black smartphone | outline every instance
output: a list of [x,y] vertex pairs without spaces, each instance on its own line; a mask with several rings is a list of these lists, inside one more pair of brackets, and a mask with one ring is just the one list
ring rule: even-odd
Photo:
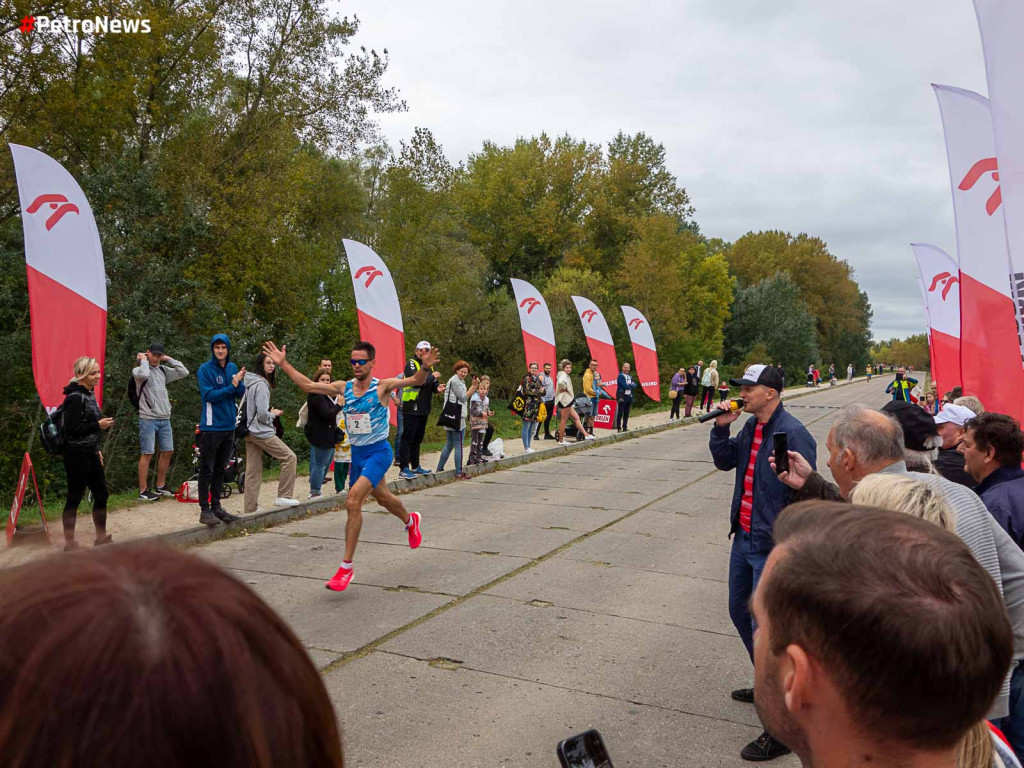
[[788,440],[787,433],[783,432],[777,432],[773,434],[775,467],[777,475],[789,471],[788,450]]
[[591,729],[564,740],[557,745],[557,754],[562,768],[614,768],[598,730]]

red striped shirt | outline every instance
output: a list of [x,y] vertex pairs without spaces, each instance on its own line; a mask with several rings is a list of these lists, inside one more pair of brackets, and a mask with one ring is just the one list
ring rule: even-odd
[[755,428],[752,444],[744,479],[744,492],[741,500],[739,521],[742,529],[746,532],[750,533],[753,501],[753,488],[755,464],[762,441],[764,424],[758,422]]

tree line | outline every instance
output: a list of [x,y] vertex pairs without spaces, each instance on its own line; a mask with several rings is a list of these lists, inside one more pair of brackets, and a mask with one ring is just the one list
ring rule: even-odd
[[[365,241],[385,259],[396,281],[408,342],[426,339],[492,377],[497,395],[510,395],[525,370],[519,325],[508,279],[514,276],[534,282],[550,306],[560,355],[585,364],[587,346],[570,295],[594,299],[609,320],[620,361],[632,358],[619,304],[632,304],[646,314],[657,342],[664,388],[676,367],[718,357],[724,368],[767,359],[797,370],[812,362],[865,365],[869,358],[871,309],[850,268],[817,237],[778,231],[750,233],[730,244],[701,232],[689,194],[668,168],[663,144],[643,132],[614,135],[604,144],[542,133],[504,146],[485,140],[479,150],[454,163],[426,127],[392,147],[382,139],[373,116],[406,109],[399,91],[385,85],[388,53],[353,47],[360,21],[333,13],[325,0],[186,0],[172,4],[117,0],[104,14],[151,19],[150,35],[59,36],[0,29],[0,138],[43,150],[65,166],[83,187],[96,215],[106,262],[109,308],[104,410],[121,418],[109,448],[111,487],[131,487],[137,443],[125,393],[135,354],[156,339],[193,371],[208,357],[210,334],[228,332],[236,362],[250,367],[263,339],[288,343],[290,357],[309,372],[322,356],[342,362],[358,333],[353,293],[341,240]],[[21,222],[11,156],[0,155],[0,322],[8,331],[1,337],[0,490],[9,491],[41,409],[34,389]],[[188,440],[200,405],[194,376],[171,388],[178,455],[174,480],[186,472]],[[35,13],[87,18],[95,12],[88,2],[50,3]],[[62,471],[36,449],[32,453],[48,488],[60,492]],[[300,393],[286,385],[274,398],[294,414]],[[302,456],[305,442],[290,425],[286,437]]]

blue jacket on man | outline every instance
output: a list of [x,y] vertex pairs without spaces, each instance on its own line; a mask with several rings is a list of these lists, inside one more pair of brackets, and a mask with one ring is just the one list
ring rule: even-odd
[[[816,469],[816,442],[801,422],[787,412],[781,402],[762,429],[762,443],[755,462],[753,486],[753,508],[751,518],[751,537],[752,551],[769,552],[774,544],[772,531],[777,515],[792,499],[792,490],[779,481],[768,460],[773,450],[773,435],[777,432],[786,432],[789,451],[799,453]],[[714,426],[710,434],[710,449],[716,469],[727,471],[733,470],[749,457],[757,421],[756,417],[751,417],[745,423],[736,437],[730,437],[730,426]],[[744,472],[737,472],[731,511],[730,537],[739,530],[740,507],[744,489]]]
[[[200,432],[213,431],[234,431],[237,410],[235,400],[244,395],[245,388],[241,380],[236,387],[231,381],[239,368],[230,359],[230,342],[227,334],[215,334],[211,340],[211,359],[200,366],[197,375],[202,403],[199,427]],[[228,354],[223,366],[212,353],[213,345],[219,342],[224,343],[228,348]]]
[[981,498],[989,512],[1019,547],[1024,548],[1024,470],[1019,466],[1009,465],[996,469],[977,485],[974,490]]

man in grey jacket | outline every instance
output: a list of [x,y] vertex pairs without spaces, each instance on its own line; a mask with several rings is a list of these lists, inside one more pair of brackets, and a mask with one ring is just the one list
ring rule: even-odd
[[[166,355],[164,345],[158,341],[149,345],[148,351],[137,353],[138,366],[132,370],[139,401],[139,422],[140,456],[138,471],[139,499],[145,501],[156,501],[161,495],[172,496],[173,492],[165,484],[173,450],[173,434],[170,420],[171,407],[166,388],[166,384],[187,377],[189,372],[182,363]],[[157,481],[154,491],[148,491],[148,473],[151,460],[155,450],[160,453],[157,465]]]

